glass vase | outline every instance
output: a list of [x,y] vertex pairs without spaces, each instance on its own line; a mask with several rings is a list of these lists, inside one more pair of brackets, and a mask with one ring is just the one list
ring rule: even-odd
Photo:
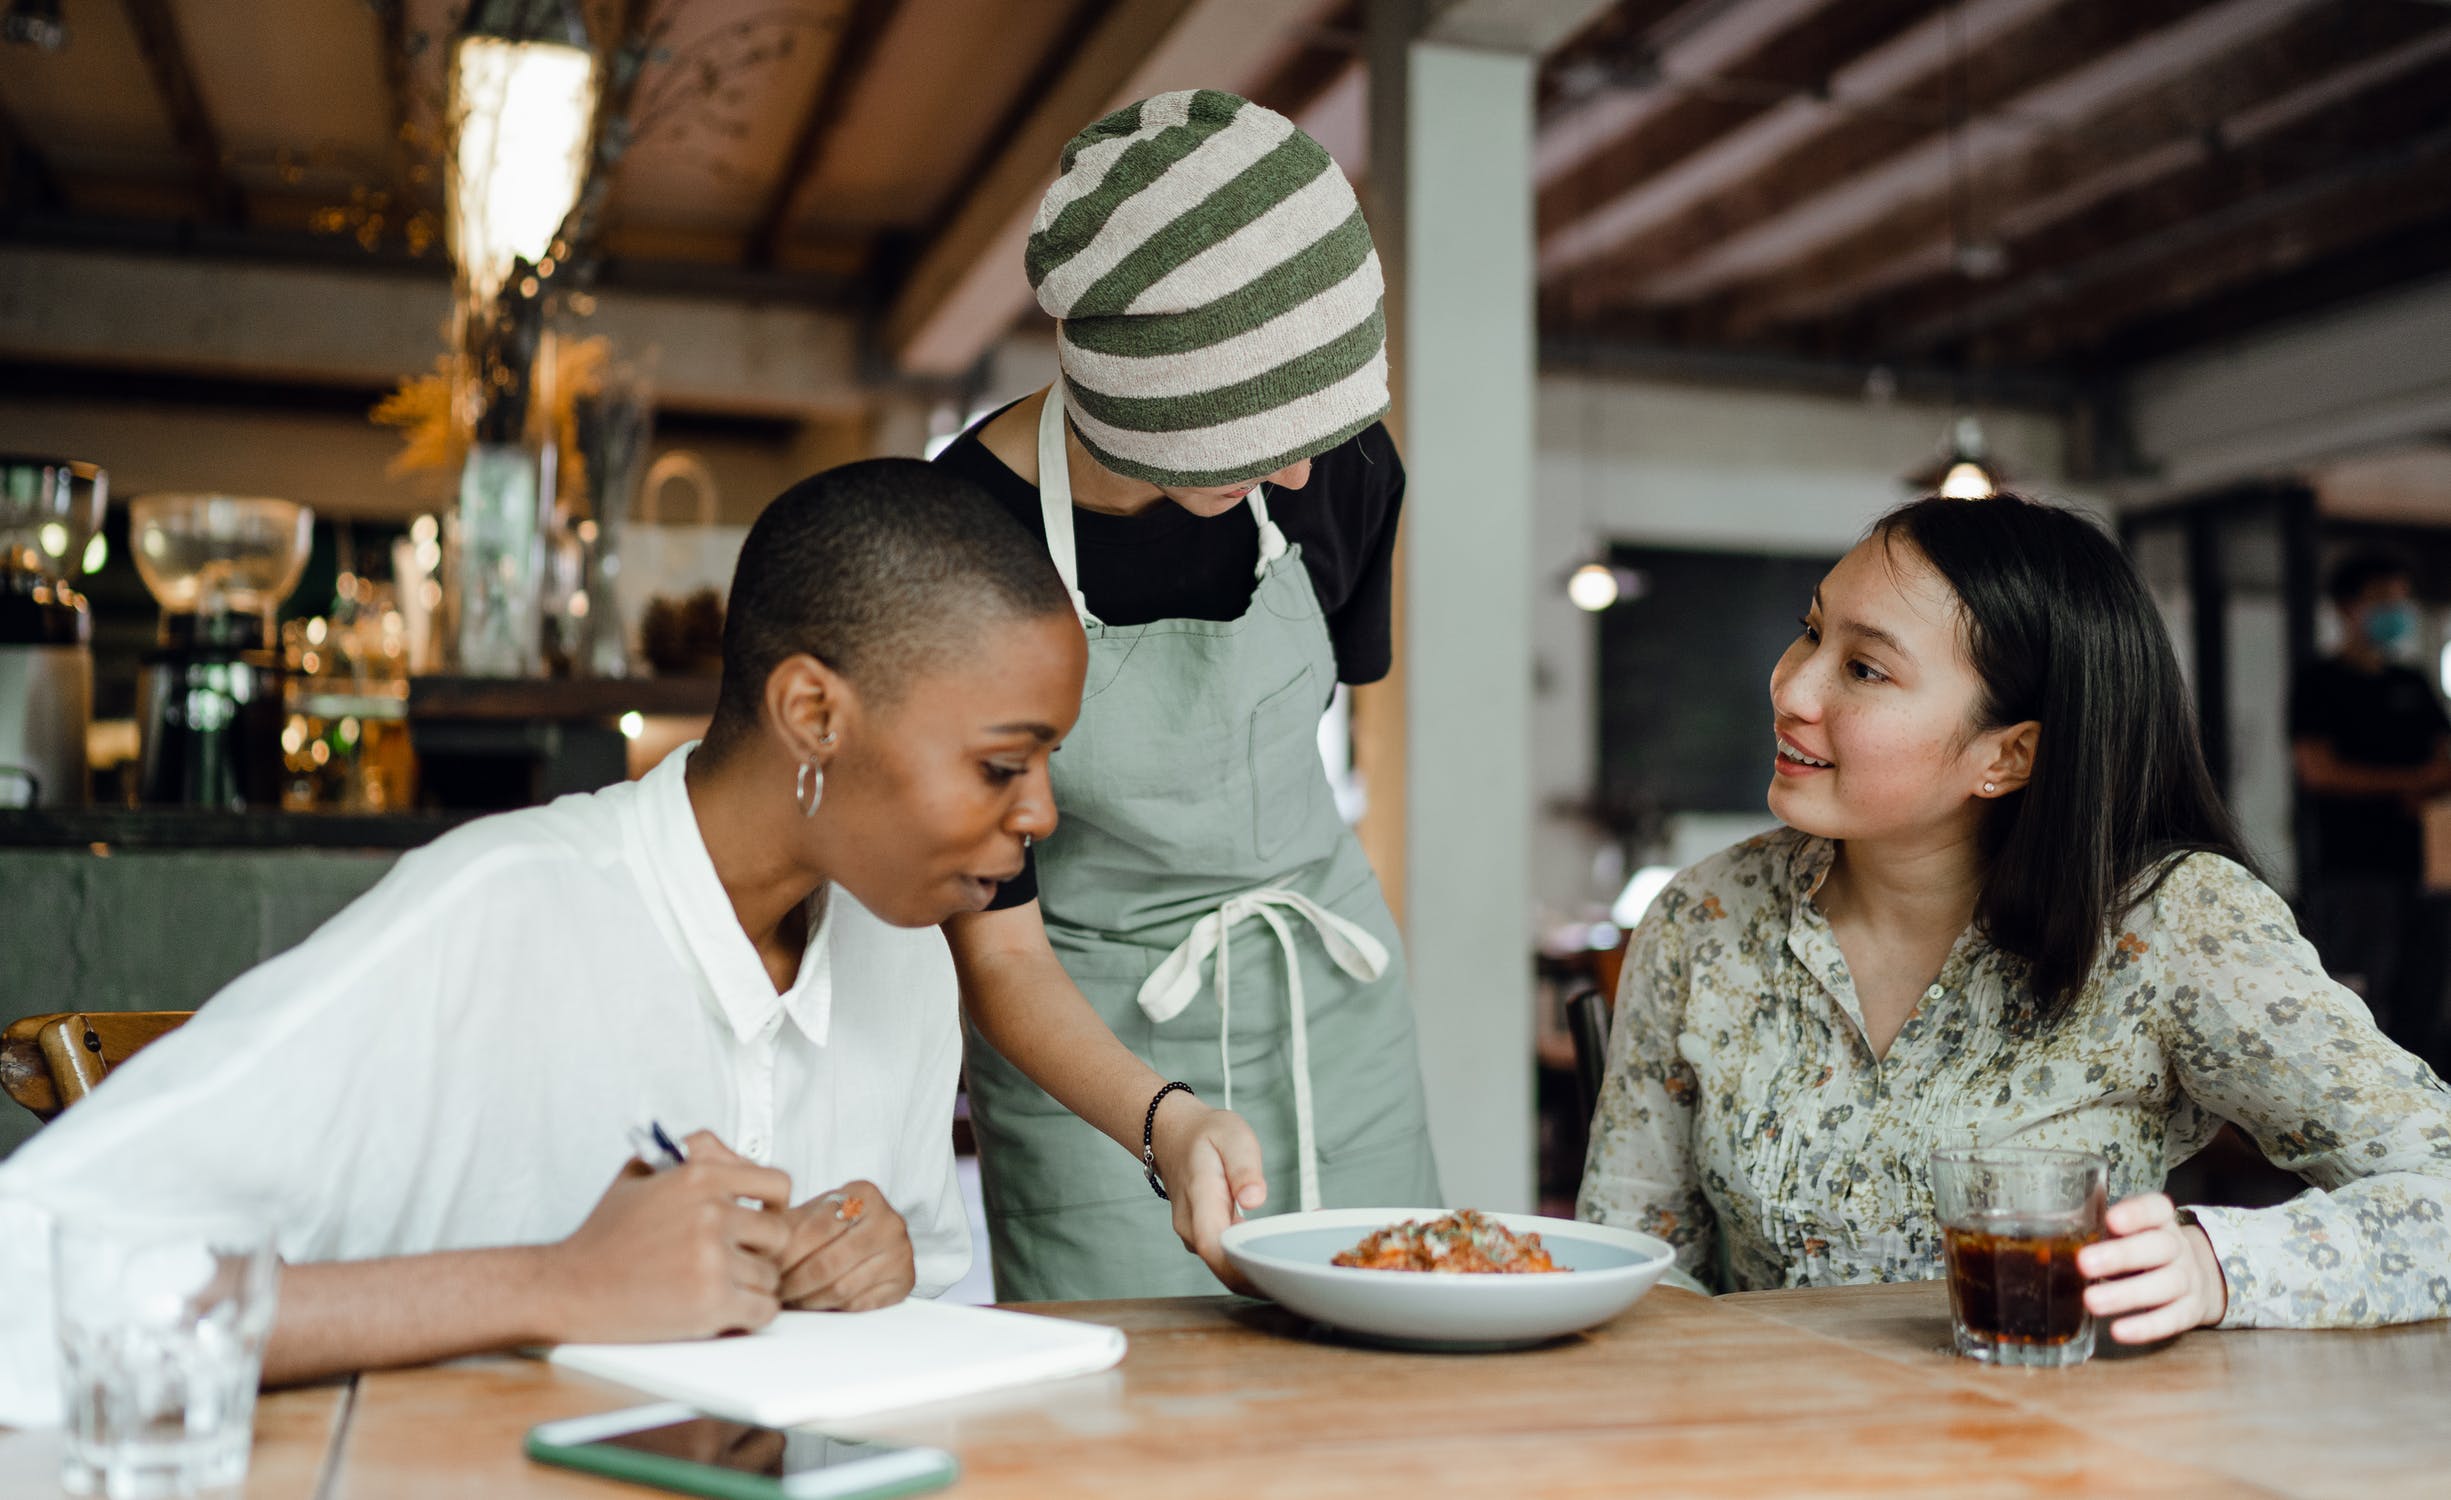
[[464,464],[450,530],[451,587],[455,616],[451,633],[453,670],[462,676],[525,677],[541,675],[544,666],[542,605],[546,554],[544,530],[553,491],[554,452],[548,445],[472,444]]

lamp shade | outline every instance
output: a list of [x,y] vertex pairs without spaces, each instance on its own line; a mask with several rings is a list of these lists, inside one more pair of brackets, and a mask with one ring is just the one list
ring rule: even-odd
[[1998,487],[1990,471],[1978,460],[1962,459],[1951,465],[1938,486],[1938,493],[1945,498],[1964,500],[1988,499],[1996,495]]
[[1936,494],[1951,499],[1973,500],[1990,498],[2009,482],[2006,474],[1990,456],[1980,423],[1973,415],[1961,415],[1954,420],[1934,459],[1902,476],[1907,489],[1918,494]]
[[479,0],[453,41],[450,63],[450,130],[451,166],[447,229],[454,258],[473,293],[483,300],[496,295],[518,261],[543,262],[583,185],[599,80],[583,22],[566,0]]

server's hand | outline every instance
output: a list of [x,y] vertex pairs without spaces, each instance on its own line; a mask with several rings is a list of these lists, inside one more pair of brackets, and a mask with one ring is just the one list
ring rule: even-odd
[[1237,1114],[1205,1105],[1186,1092],[1165,1098],[1155,1120],[1153,1141],[1157,1168],[1171,1201],[1174,1228],[1186,1248],[1200,1257],[1227,1288],[1247,1295],[1252,1289],[1227,1263],[1220,1240],[1226,1228],[1266,1202],[1268,1193],[1259,1144],[1249,1124]]

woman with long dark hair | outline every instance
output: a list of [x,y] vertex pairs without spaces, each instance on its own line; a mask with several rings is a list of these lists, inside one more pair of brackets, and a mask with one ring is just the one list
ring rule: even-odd
[[[1890,514],[1827,575],[1771,680],[1775,743],[1770,808],[1787,826],[1685,870],[1656,901],[1631,941],[1580,1213],[1661,1235],[1677,1246],[1680,1271],[1713,1290],[1933,1278],[1942,1263],[1927,1166],[1937,1147],[2008,1144],[2089,1150],[2110,1164],[2109,1238],[2082,1253],[2089,1305],[2121,1343],[2164,1338],[2201,1325],[2363,1325],[2451,1315],[2451,1094],[2427,1067],[2383,1038],[2356,997],[2329,980],[2280,899],[2257,876],[2203,763],[2184,686],[2163,626],[2131,565],[2107,537],[2075,513],[2006,495],[1984,502],[1923,499]],[[2202,1148],[2227,1120],[2317,1189],[2277,1209],[2180,1211],[2159,1191],[2168,1167]]]

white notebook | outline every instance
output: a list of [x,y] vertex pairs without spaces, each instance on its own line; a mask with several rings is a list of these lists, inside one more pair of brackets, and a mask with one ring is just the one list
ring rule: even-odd
[[553,1362],[730,1418],[778,1427],[846,1420],[903,1407],[1102,1371],[1119,1363],[1127,1350],[1123,1332],[1100,1324],[914,1299],[884,1310],[861,1313],[784,1312],[755,1334],[685,1343],[557,1346],[549,1356]]

